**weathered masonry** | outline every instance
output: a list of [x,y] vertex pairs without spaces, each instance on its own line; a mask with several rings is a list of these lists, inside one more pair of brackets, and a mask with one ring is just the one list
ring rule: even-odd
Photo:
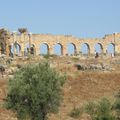
[[[84,43],[87,46],[88,50],[88,54],[95,54],[95,44],[98,44],[101,48],[101,54],[107,54],[107,48],[110,43],[114,48],[114,51],[115,55],[120,54],[120,33],[115,33],[108,35],[106,35],[102,38],[87,39],[77,38],[74,37],[69,35],[60,35],[42,34],[24,34],[12,33],[11,36],[9,40],[9,54],[12,50],[13,54],[24,55],[26,51],[27,52],[31,50],[32,51],[31,53],[35,55],[39,55],[42,54],[40,50],[40,46],[43,44],[47,46],[47,53],[52,54],[54,54],[54,47],[57,43],[61,48],[61,55],[65,56],[66,55],[68,54],[68,47],[67,49],[68,44],[72,44],[74,47],[74,54],[72,55],[77,55],[81,53],[81,48]],[[27,49],[26,47],[27,45]]]

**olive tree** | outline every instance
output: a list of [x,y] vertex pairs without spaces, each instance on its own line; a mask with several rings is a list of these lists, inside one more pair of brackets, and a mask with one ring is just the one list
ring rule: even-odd
[[21,120],[27,119],[34,120],[46,120],[47,118],[47,114],[50,113],[54,113],[58,111],[58,107],[60,104],[61,99],[62,101],[62,87],[64,83],[65,79],[65,76],[60,74],[50,67],[48,63],[41,63],[34,65],[28,65],[22,68],[18,71],[15,74],[13,78],[9,80],[9,82],[8,93],[5,101],[5,105],[7,109],[10,109],[16,112],[17,114],[17,118]]

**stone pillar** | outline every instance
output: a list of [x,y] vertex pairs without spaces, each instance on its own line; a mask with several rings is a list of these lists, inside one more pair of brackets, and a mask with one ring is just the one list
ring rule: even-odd
[[116,51],[119,55],[120,53],[120,45],[119,43],[116,47]]
[[93,55],[95,54],[95,50],[94,45],[90,45],[90,54],[94,54]]
[[6,54],[8,57],[10,53],[9,49],[9,46],[10,45],[6,44]]
[[67,46],[63,46],[63,56],[66,56],[67,54]]
[[40,53],[40,49],[39,44],[35,46],[35,55],[39,55]]
[[28,34],[29,38],[29,51],[30,51],[32,39],[32,33],[30,33]]
[[0,56],[2,53],[2,46],[0,42]]
[[109,54],[107,52],[107,46],[103,46],[103,54],[105,55]]
[[49,54],[52,55],[54,54],[54,49],[53,45],[50,45],[49,48]]
[[80,45],[76,46],[76,55],[80,55],[80,46],[78,46]]
[[24,57],[25,47],[25,34],[21,34],[20,36],[21,42],[21,56]]
[[21,43],[21,54],[23,58],[24,55],[24,43]]
[[15,31],[12,33],[13,37],[13,58],[16,53],[16,50],[15,45],[14,45],[17,40],[16,38],[17,36],[17,32]]

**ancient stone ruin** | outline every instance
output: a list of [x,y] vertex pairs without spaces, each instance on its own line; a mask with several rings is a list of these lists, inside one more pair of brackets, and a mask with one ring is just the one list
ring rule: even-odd
[[[88,55],[96,54],[95,48],[95,44],[97,44],[99,45],[101,49],[101,53],[99,54],[103,55],[108,54],[107,47],[110,43],[112,45],[114,49],[114,53],[111,53],[111,56],[118,55],[120,52],[120,33],[115,33],[108,35],[106,35],[102,38],[84,39],[86,38],[77,38],[70,35],[60,35],[42,34],[33,34],[26,32],[21,33],[21,34],[17,32],[13,32],[9,34],[11,35],[9,36],[11,37],[7,38],[7,42],[3,41],[0,38],[0,54],[13,55],[19,56],[23,56],[29,53],[34,55],[38,55],[42,54],[40,50],[40,46],[43,44],[46,45],[48,55],[49,54],[54,54],[54,47],[57,43],[60,46],[61,50],[61,54],[59,55],[63,56],[68,55],[68,50],[67,46],[68,44],[72,44],[74,47],[74,52],[73,56],[82,54],[81,49],[82,45],[86,45],[86,46],[88,49]],[[5,52],[3,52],[3,44],[5,47]],[[27,47],[26,49],[26,45],[28,45]]]

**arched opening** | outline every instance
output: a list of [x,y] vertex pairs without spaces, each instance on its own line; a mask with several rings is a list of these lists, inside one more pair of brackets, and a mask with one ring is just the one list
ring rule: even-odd
[[15,53],[16,55],[20,55],[21,47],[16,41],[14,44]]
[[85,43],[81,45],[81,50],[79,51],[83,54],[81,55],[88,55],[90,52],[90,48],[88,44],[86,43]]
[[40,55],[44,55],[49,54],[49,48],[48,44],[44,43],[40,45]]
[[12,44],[10,45],[9,46],[10,55],[11,57],[14,53],[14,49],[13,51],[14,47],[13,46],[15,45]]
[[29,43],[27,43],[24,50],[25,53],[24,54],[26,57],[30,52],[30,54],[35,55],[35,47],[32,43],[30,47]]
[[75,44],[71,43],[70,42],[67,46],[67,54],[70,55],[76,55],[76,48]]
[[30,51],[30,46],[28,42],[25,46],[24,51],[24,55],[27,56],[28,55]]
[[98,43],[96,43],[94,47],[95,53],[101,54],[102,52],[103,54],[103,48],[102,44]]
[[13,44],[9,45],[9,55],[12,56],[13,56],[13,54],[18,56],[19,54],[20,56],[21,46],[16,42]]
[[63,55],[63,46],[59,43],[57,43],[54,47],[54,54],[57,55]]
[[30,54],[35,55],[36,51],[35,50],[35,45],[32,44],[30,48]]
[[110,43],[107,47],[107,52],[106,50],[107,54],[115,54],[115,44],[114,43]]

